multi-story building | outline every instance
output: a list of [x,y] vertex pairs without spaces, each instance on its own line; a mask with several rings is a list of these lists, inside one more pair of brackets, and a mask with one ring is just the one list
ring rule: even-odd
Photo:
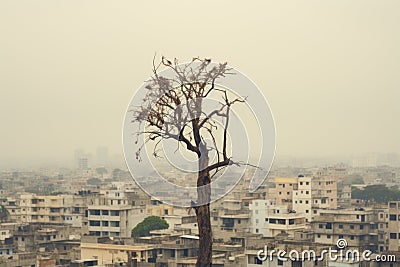
[[337,185],[336,180],[330,177],[326,176],[321,176],[317,175],[312,177],[308,176],[299,175],[298,180],[298,188],[293,191],[293,210],[300,213],[304,213],[307,221],[311,222],[315,216],[318,216],[320,209],[336,209],[338,201],[337,190]]
[[72,198],[72,195],[41,196],[33,194],[22,194],[19,201],[20,207],[20,218],[22,223],[34,223],[38,222],[47,223],[51,222],[54,223],[63,223],[65,218],[64,215],[69,214],[67,202],[68,204]]
[[132,206],[123,191],[115,190],[106,192],[106,195],[97,196],[89,200],[87,215],[89,235],[100,236],[108,236],[131,237],[131,230],[140,222],[144,219],[146,214],[144,206]]
[[388,203],[388,229],[389,241],[389,245],[388,249],[391,251],[400,251],[400,202],[398,201],[392,201]]
[[10,220],[19,222],[20,220],[21,222],[21,209],[19,205],[19,199],[12,197],[7,197],[3,199],[2,200],[2,204],[0,205],[7,209],[10,219]]
[[298,213],[288,210],[286,205],[275,205],[274,201],[268,200],[253,200],[250,204],[249,208],[251,213],[251,219],[250,228],[251,232],[257,234],[261,234],[266,237],[274,237],[280,234],[284,233],[290,236],[294,236],[295,231],[307,228],[306,227],[304,214]]
[[331,210],[321,210],[319,216],[317,216],[311,224],[314,235],[314,241],[317,243],[331,245],[335,245],[339,239],[345,239],[348,247],[358,249],[359,251],[368,249],[374,252],[385,251],[387,246],[386,231],[386,216],[387,210],[383,209],[361,209]]
[[269,189],[268,196],[269,199],[274,199],[276,203],[276,205],[286,205],[289,210],[293,209],[293,191],[298,189],[298,177],[294,177],[286,178],[277,177],[274,179],[274,183],[275,187]]
[[166,204],[163,203],[157,200],[152,200],[150,205],[146,205],[146,215],[149,216],[156,216],[160,217],[163,216],[174,215],[174,207],[170,205]]
[[11,214],[16,214],[18,217],[20,222],[25,223],[56,223],[60,224],[65,223],[77,228],[81,228],[84,226],[86,205],[86,197],[81,194],[75,195],[65,195],[43,196],[32,194],[22,194],[19,198],[19,206],[17,210],[15,206],[7,206],[7,207]]
[[248,232],[249,230],[250,215],[249,212],[249,206],[247,201],[230,199],[225,199],[219,203],[214,205],[211,214],[211,222],[213,229],[213,235],[215,239],[219,239],[230,240],[230,238],[238,233]]

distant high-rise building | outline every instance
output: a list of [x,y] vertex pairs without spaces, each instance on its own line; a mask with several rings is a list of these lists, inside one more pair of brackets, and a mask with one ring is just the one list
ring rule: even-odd
[[103,146],[104,147],[98,147],[96,151],[96,163],[99,165],[107,166],[109,163],[109,155],[108,148]]
[[89,169],[88,164],[88,158],[84,157],[82,157],[78,159],[78,168],[84,170],[85,170]]

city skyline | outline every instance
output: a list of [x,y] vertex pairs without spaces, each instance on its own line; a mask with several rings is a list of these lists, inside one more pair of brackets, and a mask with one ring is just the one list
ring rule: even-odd
[[[28,164],[67,160],[77,146],[93,152],[99,144],[109,147],[112,154],[119,154],[122,149],[121,133],[123,117],[131,96],[151,72],[151,62],[154,54],[189,60],[194,56],[209,57],[217,61],[226,61],[250,76],[266,95],[275,119],[277,134],[277,155],[336,157],[365,153],[400,152],[400,143],[396,141],[400,133],[400,127],[395,118],[400,115],[398,103],[400,81],[398,77],[400,36],[398,10],[400,3],[396,1],[364,1],[362,5],[356,2],[321,3],[317,1],[304,2],[300,5],[287,2],[277,3],[258,1],[249,6],[244,3],[229,3],[230,8],[223,16],[213,9],[208,10],[206,4],[198,4],[198,13],[210,13],[211,19],[200,24],[195,23],[192,30],[208,34],[196,41],[196,47],[179,42],[179,31],[187,32],[189,25],[179,23],[190,18],[191,12],[172,17],[168,15],[178,7],[189,8],[186,4],[175,2],[171,4],[160,3],[161,9],[153,9],[149,3],[136,4],[128,2],[117,4],[105,3],[91,5],[87,2],[61,2],[57,4],[48,1],[23,5],[10,1],[0,3],[0,27],[4,35],[0,48],[2,77],[0,81],[0,118],[4,130],[0,133],[1,161],[12,163],[17,161]],[[169,33],[151,34],[166,18],[170,21]],[[219,31],[214,31],[214,24],[226,28],[223,38]],[[89,7],[93,15],[89,21],[86,12]],[[250,30],[258,25],[264,25],[255,33]],[[252,11],[254,16],[242,14],[242,10]],[[222,7],[227,1],[216,4]],[[103,20],[105,13],[110,20]],[[234,20],[242,15],[244,19]],[[215,39],[219,46],[212,44]]]

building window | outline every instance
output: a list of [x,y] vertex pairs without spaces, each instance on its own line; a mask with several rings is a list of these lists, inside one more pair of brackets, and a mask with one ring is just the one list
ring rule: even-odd
[[100,226],[100,221],[93,221],[92,219],[89,223],[90,226]]
[[117,210],[111,210],[110,213],[111,216],[119,216],[119,211]]
[[278,266],[283,266],[283,261],[278,259],[278,263],[277,261]]
[[338,228],[341,229],[343,229],[343,225],[341,224],[339,224]]
[[391,221],[396,221],[397,216],[394,214],[390,214],[389,219]]
[[397,234],[395,233],[390,233],[390,239],[397,239]]
[[100,210],[90,210],[90,215],[100,215]]

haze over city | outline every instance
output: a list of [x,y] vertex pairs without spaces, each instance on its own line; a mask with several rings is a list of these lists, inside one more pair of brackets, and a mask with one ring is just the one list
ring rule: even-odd
[[263,91],[268,100],[275,119],[277,134],[277,155],[304,157],[346,157],[353,154],[400,152],[399,100],[400,40],[399,1],[252,1],[252,3],[227,1],[194,3],[177,1],[161,2],[52,1],[37,1],[0,1],[0,30],[2,34],[0,45],[0,99],[2,130],[0,134],[0,167],[18,166],[47,162],[63,162],[70,159],[77,148],[94,153],[98,146],[106,146],[116,158],[122,154],[121,136],[123,116],[134,92],[151,73],[151,62],[155,53],[186,61],[194,56],[209,57],[216,61],[227,61],[252,79]]

